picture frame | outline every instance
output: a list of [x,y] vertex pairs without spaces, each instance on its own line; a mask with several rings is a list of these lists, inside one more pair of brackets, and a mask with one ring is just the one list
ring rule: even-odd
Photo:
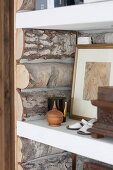
[[99,85],[100,86],[113,86],[113,44],[91,44],[87,45],[77,45],[76,47],[75,58],[73,74],[72,90],[71,97],[70,116],[71,120],[72,119],[80,120],[84,118],[84,119],[88,120],[92,118],[97,118],[97,108],[91,104],[91,100],[93,100],[97,99],[97,94]]

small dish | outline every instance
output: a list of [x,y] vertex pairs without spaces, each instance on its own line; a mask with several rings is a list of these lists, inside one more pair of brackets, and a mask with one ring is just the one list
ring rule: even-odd
[[80,122],[78,123],[74,123],[76,124],[66,126],[67,129],[72,130],[78,130],[84,125]]

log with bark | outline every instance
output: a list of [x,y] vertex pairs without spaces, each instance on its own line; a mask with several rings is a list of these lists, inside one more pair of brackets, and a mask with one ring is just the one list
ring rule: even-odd
[[[35,64],[25,64],[25,65],[27,69],[30,74],[30,82],[28,86],[28,88],[43,88],[48,87],[46,88],[61,87],[71,87],[72,85],[72,78],[73,68],[73,64],[61,63],[39,63]],[[62,78],[63,76],[63,80]]]

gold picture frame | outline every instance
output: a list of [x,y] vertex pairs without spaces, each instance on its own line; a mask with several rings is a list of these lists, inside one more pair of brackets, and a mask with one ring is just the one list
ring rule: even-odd
[[75,58],[73,74],[72,91],[71,98],[70,117],[70,118],[78,120],[80,120],[83,118],[87,120],[97,117],[97,108],[93,106],[92,106],[90,101],[96,99],[97,92],[99,86],[113,86],[113,79],[112,81],[111,77],[113,74],[113,44],[93,44],[89,45],[77,45],[76,48]]

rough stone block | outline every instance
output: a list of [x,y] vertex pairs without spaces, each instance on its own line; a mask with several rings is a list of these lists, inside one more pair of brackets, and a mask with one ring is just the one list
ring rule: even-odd
[[26,162],[32,160],[37,159],[37,158],[51,155],[60,153],[64,153],[65,151],[51,146],[47,145],[37,142],[33,141],[28,139],[22,138],[22,147],[23,145],[22,150],[23,158],[22,162]]
[[25,45],[23,58],[25,59],[29,59],[29,60],[42,58],[46,59],[57,58],[73,57],[74,57],[75,52],[76,38],[76,33],[72,31],[50,31],[45,30],[45,31],[38,30],[26,29],[25,32]]
[[41,158],[31,161],[27,162],[23,164],[22,164],[25,169],[26,170],[71,170],[72,168],[72,157],[71,153],[65,153],[61,154],[58,154],[45,157]]
[[31,88],[54,87],[71,87],[72,85],[72,80],[73,68],[73,64],[69,64],[55,63],[39,63],[37,64],[25,64],[26,67],[30,74],[30,83],[28,87]]
[[39,115],[45,115],[45,114],[48,110],[48,97],[66,97],[68,102],[70,102],[71,90],[60,90],[56,89],[50,90],[48,89],[47,91],[43,91],[43,88],[42,91],[30,92],[21,92],[22,99],[24,108],[24,118],[27,117]]

